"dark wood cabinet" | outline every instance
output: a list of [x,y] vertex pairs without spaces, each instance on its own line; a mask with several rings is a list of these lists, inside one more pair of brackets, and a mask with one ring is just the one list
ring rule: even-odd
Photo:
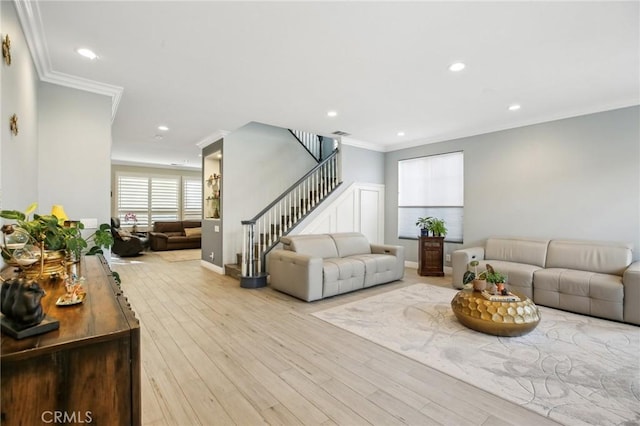
[[55,302],[65,291],[62,282],[41,284],[47,293],[42,300],[43,307],[48,316],[58,319],[60,323],[58,330],[19,340],[3,334],[1,338],[1,425],[31,425],[53,423],[78,424],[82,423],[108,425],[141,425],[140,344],[139,323],[117,283],[113,279],[109,266],[102,256],[88,256],[82,261],[87,295],[82,304],[63,307],[56,306]]
[[418,274],[421,276],[444,276],[444,272],[443,268],[444,264],[444,237],[438,237],[420,236],[418,242],[418,255],[419,259]]

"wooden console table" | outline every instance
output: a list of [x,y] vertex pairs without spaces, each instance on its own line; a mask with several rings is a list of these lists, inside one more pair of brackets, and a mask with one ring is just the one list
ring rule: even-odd
[[418,274],[421,276],[444,276],[444,271],[443,267],[444,263],[444,237],[438,237],[420,236],[418,242],[418,255],[419,261]]
[[65,419],[64,424],[141,425],[140,350],[140,325],[102,255],[83,258],[84,285],[88,295],[82,304],[63,307],[56,306],[55,302],[65,291],[62,282],[41,284],[47,294],[42,299],[43,308],[47,315],[59,320],[60,326],[58,330],[20,340],[1,334],[1,425],[31,425],[53,423],[56,418]]

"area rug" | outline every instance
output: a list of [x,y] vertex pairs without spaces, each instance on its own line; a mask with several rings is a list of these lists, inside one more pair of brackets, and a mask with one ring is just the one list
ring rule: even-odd
[[416,284],[315,313],[316,317],[470,384],[527,408],[562,424],[623,425],[640,424],[640,327],[540,307],[541,321],[537,328],[525,336],[515,337],[495,337],[471,330],[458,323],[449,304],[457,290],[424,284]]
[[176,262],[192,260],[197,260],[201,259],[201,249],[185,249],[181,250],[159,251],[151,252],[157,255],[169,262]]

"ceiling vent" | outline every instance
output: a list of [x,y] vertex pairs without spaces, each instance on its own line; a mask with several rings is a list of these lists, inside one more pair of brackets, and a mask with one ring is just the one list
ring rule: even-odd
[[339,136],[350,136],[350,133],[349,133],[342,131],[334,131],[332,134]]

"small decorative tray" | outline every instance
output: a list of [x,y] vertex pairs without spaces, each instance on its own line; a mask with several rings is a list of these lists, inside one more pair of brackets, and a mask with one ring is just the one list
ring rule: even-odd
[[86,292],[83,288],[81,284],[67,284],[66,287],[67,293],[59,297],[56,302],[56,305],[61,306],[67,306],[79,304],[83,302],[86,296]]
[[75,301],[72,295],[65,295],[58,298],[56,302],[56,305],[61,306],[68,306],[82,303],[85,299],[86,293],[80,293],[76,295]]

